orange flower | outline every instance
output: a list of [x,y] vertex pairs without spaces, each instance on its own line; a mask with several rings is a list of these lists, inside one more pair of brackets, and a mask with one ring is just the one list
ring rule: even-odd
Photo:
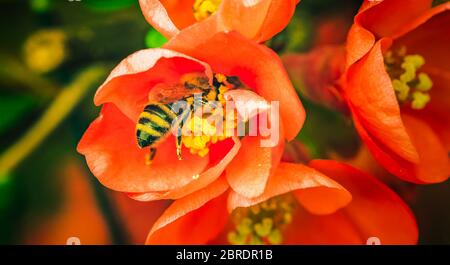
[[376,1],[365,1],[349,33],[347,44],[347,69],[342,81],[343,91],[353,116],[357,130],[377,160],[393,174],[405,180],[417,183],[435,183],[445,181],[450,176],[450,162],[448,154],[450,150],[450,92],[450,51],[447,46],[450,41],[450,30],[448,26],[450,22],[450,2],[431,8],[431,0],[410,1],[406,0]]
[[183,29],[190,28],[195,31],[203,33],[195,36],[201,38],[209,34],[213,34],[218,32],[237,31],[247,38],[260,42],[267,40],[279,32],[287,25],[295,11],[295,8],[299,0],[258,0],[254,1],[234,0],[139,0],[144,15],[147,21],[167,38],[171,38],[177,34]]
[[309,167],[299,164],[281,163],[269,180],[267,187],[263,194],[255,198],[247,198],[229,188],[224,178],[220,178],[211,185],[174,202],[155,223],[147,238],[147,244],[203,244],[207,243],[260,244],[363,244],[371,237],[378,237],[382,244],[416,244],[418,236],[416,222],[410,210],[397,195],[376,179],[349,166],[333,161],[318,160],[310,162]]
[[[202,189],[214,182],[222,175],[226,175],[226,180],[235,191],[247,197],[256,197],[263,193],[268,179],[279,163],[282,153],[285,140],[291,140],[296,136],[302,125],[305,118],[304,110],[277,55],[262,45],[249,41],[237,33],[218,33],[206,41],[195,39],[188,41],[183,32],[161,49],[149,49],[136,52],[121,62],[98,90],[94,99],[96,105],[103,105],[100,116],[91,124],[78,145],[78,151],[85,156],[90,169],[103,185],[111,189],[128,193],[132,197],[139,200],[177,199]],[[264,136],[227,137],[217,142],[209,139],[200,141],[203,149],[195,149],[190,143],[191,139],[183,138],[182,161],[178,159],[175,137],[171,134],[156,145],[157,151],[152,163],[148,166],[148,149],[140,149],[136,140],[136,125],[153,92],[157,87],[179,85],[182,78],[205,76],[212,87],[219,78],[217,74],[223,78],[233,76],[252,90],[231,90],[225,93],[232,101],[250,102],[255,99],[280,102],[279,140],[274,147],[262,147],[260,143]],[[182,38],[187,41],[179,42],[176,38]]]

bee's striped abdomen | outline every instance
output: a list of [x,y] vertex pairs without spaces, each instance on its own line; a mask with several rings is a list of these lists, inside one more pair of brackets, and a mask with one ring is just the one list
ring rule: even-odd
[[145,107],[144,111],[140,114],[138,122],[136,128],[136,133],[138,145],[142,148],[153,145],[166,135],[170,131],[172,123],[176,116],[171,109],[169,105],[155,103],[151,103]]

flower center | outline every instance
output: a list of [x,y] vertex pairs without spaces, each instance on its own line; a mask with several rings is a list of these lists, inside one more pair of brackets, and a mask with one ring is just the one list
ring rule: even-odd
[[272,245],[281,244],[283,240],[282,231],[286,226],[292,222],[292,217],[295,206],[295,199],[290,195],[282,195],[284,196],[275,197],[261,203],[248,208],[237,208],[232,214],[232,219],[236,228],[228,233],[228,240],[231,244],[238,245],[246,244],[259,245],[263,244]]
[[222,0],[196,0],[193,6],[193,10],[194,16],[197,21],[201,21],[207,18],[213,14],[217,11],[220,5]]
[[[195,112],[192,113],[193,116],[189,118],[183,128],[182,144],[189,149],[192,154],[196,154],[202,157],[206,156],[209,152],[210,145],[226,139],[234,135],[234,130],[237,126],[237,114],[235,110],[227,112],[225,106],[226,102],[224,97],[224,93],[231,89],[241,88],[243,86],[237,77],[228,77],[222,74],[215,74],[214,77],[213,84],[214,88],[209,91],[204,97],[206,101],[210,101],[214,106],[209,105],[208,103],[202,107],[203,114],[200,116]],[[188,103],[193,104],[194,98],[187,98]]]
[[410,104],[412,109],[419,110],[425,108],[430,100],[429,92],[433,86],[433,82],[428,75],[420,70],[425,63],[425,60],[423,56],[416,54],[413,55],[407,54],[406,47],[401,47],[401,48],[388,51],[384,58],[386,70],[391,78],[393,87],[396,93],[398,101],[402,104]]

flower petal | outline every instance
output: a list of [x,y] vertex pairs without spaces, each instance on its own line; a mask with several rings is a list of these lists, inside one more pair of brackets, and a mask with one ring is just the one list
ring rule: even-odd
[[78,146],[78,151],[85,156],[90,169],[103,185],[111,189],[124,192],[138,192],[163,191],[183,187],[192,181],[194,176],[203,172],[209,161],[208,157],[202,158],[190,154],[188,150],[184,150],[183,160],[179,161],[176,155],[175,141],[174,137],[170,136],[160,144],[154,160],[151,166],[145,165],[145,156],[148,150],[142,150],[138,148],[135,137],[135,123],[122,114],[118,108],[111,104],[104,104],[100,116],[92,123],[83,136]]
[[214,18],[217,20],[218,28],[225,29],[222,31],[236,31],[249,39],[255,40],[257,42],[262,42],[269,39],[286,27],[293,15],[297,4],[300,0],[255,0],[251,1],[233,0],[224,0],[222,5]]
[[139,0],[142,12],[146,20],[150,24],[162,34],[166,37],[170,38],[177,34],[179,30],[196,22],[192,10],[194,0],[155,0]]
[[443,144],[438,137],[426,123],[407,114],[403,114],[402,118],[405,124],[406,129],[418,151],[420,162],[415,165],[415,171],[418,179],[426,183],[437,183],[442,182],[448,179],[450,175],[450,160],[448,153]]
[[155,223],[147,238],[146,244],[204,244],[216,237],[221,231],[227,222],[226,201],[226,191],[228,186],[224,178],[221,178],[209,186],[197,192],[175,201],[172,204]]
[[378,4],[364,10],[356,16],[355,21],[363,27],[372,32],[377,37],[392,37],[400,32],[405,25],[416,18],[424,12],[431,8],[432,0],[390,0],[386,1],[382,1]]
[[295,12],[296,6],[301,0],[272,0],[267,14],[263,24],[261,28],[260,36],[255,40],[258,42],[262,42],[267,40],[271,38],[275,35],[283,30],[287,26]]
[[356,17],[355,15],[354,23],[349,32],[347,39],[347,67],[353,64],[364,56],[371,48],[377,39],[384,37],[395,37],[414,28],[410,25],[412,21],[418,20],[421,14],[430,9],[432,0],[390,0],[388,1],[365,1]]
[[197,60],[176,52],[164,49],[145,49],[137,52],[129,56],[116,66],[107,79],[97,91],[94,99],[95,105],[100,105],[106,103],[113,103],[126,115],[135,122],[145,106],[148,102],[148,94],[153,87],[159,83],[178,83],[181,75],[192,72],[204,72],[210,77],[211,71],[208,65]]
[[242,146],[235,158],[228,166],[225,171],[226,173],[226,177],[232,189],[243,196],[250,197],[255,197],[260,195],[264,190],[272,168],[272,148],[266,147],[261,147],[261,143],[262,137],[245,137],[242,141]]
[[327,245],[350,244],[364,244],[365,242],[360,235],[357,227],[345,216],[345,212],[341,211],[328,215],[314,215],[303,209],[300,209],[293,215],[292,222],[283,232],[283,243],[289,245]]
[[240,89],[232,90],[228,91],[224,94],[224,98],[228,101],[233,101],[237,112],[242,117],[242,121],[246,122],[253,117],[262,112],[266,111],[270,109],[270,105],[266,102],[264,98],[258,95],[252,91]]
[[361,123],[371,135],[398,155],[409,161],[414,162],[418,162],[418,155],[404,127],[400,114],[400,110],[391,81],[384,67],[384,61],[382,53],[383,45],[387,45],[384,40],[376,43],[374,47],[369,54],[351,67],[348,72],[345,87],[346,95],[352,106],[351,109],[356,112],[360,119]]
[[222,28],[227,31],[235,30],[244,36],[250,39],[259,39],[262,27],[270,7],[273,0],[255,0],[251,1],[233,0],[224,0],[219,10],[214,18],[218,20],[218,24],[221,24],[220,28]]
[[[196,176],[195,180],[180,188],[163,192],[142,193],[128,194],[131,198],[136,200],[143,201],[148,201],[166,199],[179,199],[189,194],[197,191],[207,186],[216,180],[223,172],[228,165],[234,158],[238,152],[241,146],[240,142],[237,138],[233,138],[234,143],[231,148],[226,147],[226,155],[220,158],[220,161],[214,164],[214,165],[203,172],[198,176]],[[212,146],[210,151],[211,155],[217,153],[215,149],[217,148],[222,149],[222,145],[228,145],[227,141],[222,141]],[[210,164],[213,159],[210,156]]]
[[371,136],[367,130],[361,125],[360,119],[357,114],[353,114],[353,119],[355,127],[357,130],[359,135],[373,155],[376,160],[387,170],[394,175],[407,181],[418,183],[423,183],[415,177],[414,171],[413,164],[405,160],[392,152],[381,143]]
[[[166,48],[175,50],[186,54],[208,63],[215,72],[223,73],[229,75],[239,76],[241,80],[269,102],[277,100],[280,104],[280,109],[282,122],[285,127],[286,138],[291,141],[298,133],[305,119],[305,113],[300,101],[284,69],[281,61],[273,51],[263,46],[250,41],[235,32],[223,33],[218,33],[206,40],[199,40],[196,35],[192,35],[188,32],[183,31],[166,44]],[[223,51],[227,51],[225,55]]]
[[[417,225],[414,217],[408,206],[403,202],[399,196],[378,180],[358,170],[339,162],[331,161],[316,160],[311,162],[310,166],[331,177],[336,181],[343,185],[352,195],[353,199],[349,205],[338,212],[335,218],[330,218],[331,222],[345,217],[357,229],[360,236],[360,243],[364,244],[369,237],[378,237],[382,244],[413,244],[417,243],[418,235]],[[339,216],[341,212],[345,212],[344,216]]]
[[350,67],[368,53],[373,46],[375,42],[375,36],[369,31],[357,23],[355,23],[350,29],[347,37],[346,46],[346,68]]
[[316,214],[329,214],[343,207],[349,203],[351,199],[351,194],[336,182],[319,172],[309,167],[300,164],[280,163],[275,173],[270,177],[266,188],[263,194],[255,198],[249,198],[241,195],[235,192],[231,192],[228,201],[228,210],[230,212],[239,207],[249,207],[279,195],[293,191],[301,204],[309,211]]
[[[394,37],[395,39],[402,38],[406,35],[421,35],[422,33],[426,35],[433,35],[439,39],[444,39],[449,37],[441,34],[439,36],[434,34],[437,32],[441,32],[448,31],[448,27],[438,27],[438,25],[443,25],[439,23],[448,23],[448,11],[450,10],[450,3],[443,3],[432,8],[429,8],[425,10],[420,14],[414,17],[404,25]],[[443,48],[441,43],[436,42],[434,47],[441,49]],[[440,51],[428,51],[432,53]],[[424,30],[431,30],[428,32]],[[417,31],[422,31],[420,33]],[[447,13],[446,15],[443,14]]]
[[217,12],[203,21],[197,22],[194,17],[192,9],[194,2],[193,0],[140,0],[141,9],[147,21],[160,32],[170,39],[183,29],[188,31],[199,32],[203,32],[197,37],[202,38],[208,38],[208,34],[214,34],[218,32],[236,31],[248,38],[258,42],[262,42],[272,37],[286,27],[294,13],[296,5],[300,0],[254,0],[250,1],[236,0],[223,0]]

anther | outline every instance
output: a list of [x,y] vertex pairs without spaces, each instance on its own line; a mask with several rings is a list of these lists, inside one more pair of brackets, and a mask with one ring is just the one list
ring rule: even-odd
[[401,104],[409,103],[412,109],[419,110],[425,108],[430,100],[429,90],[433,87],[433,83],[430,77],[425,73],[420,71],[426,60],[422,56],[417,54],[413,55],[406,55],[406,48],[404,46],[398,49],[388,51],[385,55],[385,61],[386,69],[392,80],[392,84],[398,100]]

